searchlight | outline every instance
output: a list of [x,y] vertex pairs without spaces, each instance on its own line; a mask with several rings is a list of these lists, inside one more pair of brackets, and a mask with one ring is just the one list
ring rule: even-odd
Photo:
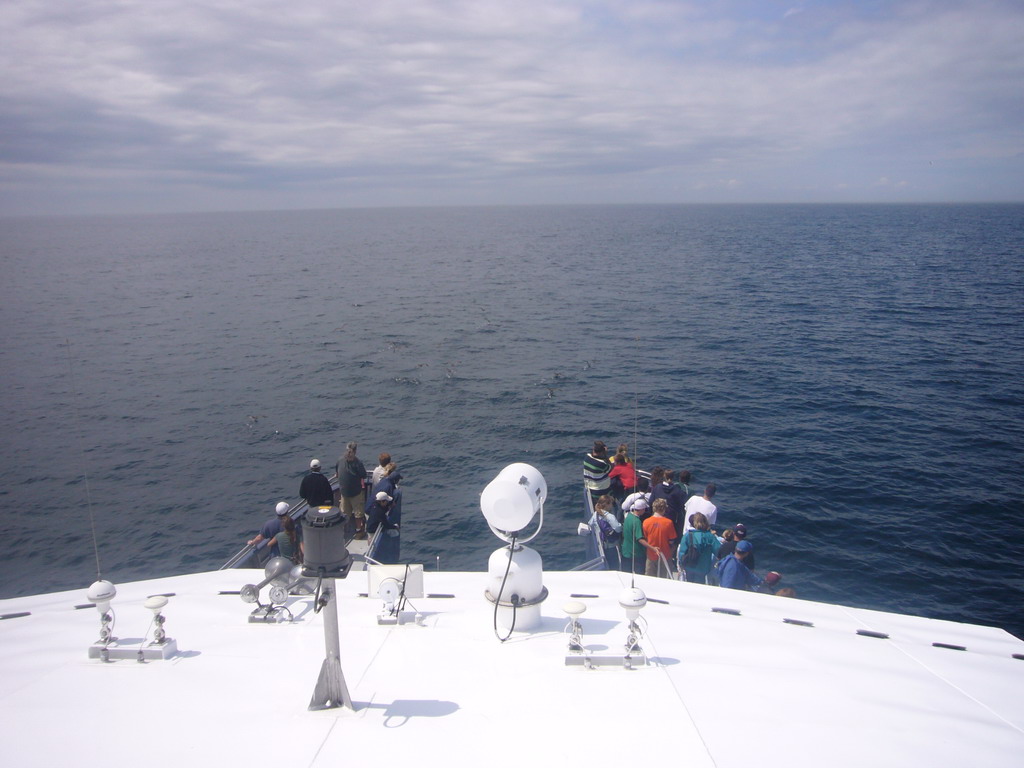
[[[540,623],[540,604],[547,597],[548,591],[543,585],[542,560],[538,552],[522,545],[538,536],[543,524],[543,507],[548,487],[541,473],[530,464],[518,463],[506,466],[481,492],[481,510],[492,533],[509,545],[493,552],[488,561],[488,578],[484,596],[495,606],[494,624],[496,633],[500,624],[507,632],[505,640],[516,630],[525,631],[535,628]],[[539,515],[536,528],[530,536],[523,533]]]
[[[528,542],[540,532],[543,522],[543,506],[547,493],[547,484],[542,474],[533,466],[523,463],[507,465],[485,488],[481,495],[481,510],[492,532],[499,538],[511,544],[514,537],[520,544]],[[524,538],[520,535],[538,513],[540,517],[536,530],[531,536]]]

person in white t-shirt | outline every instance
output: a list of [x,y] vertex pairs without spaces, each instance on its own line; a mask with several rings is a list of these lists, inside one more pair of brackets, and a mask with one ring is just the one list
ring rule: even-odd
[[379,462],[377,467],[373,469],[370,489],[374,487],[388,474],[387,470],[387,466],[392,462],[392,458],[390,454],[386,452],[382,452],[379,456]]
[[685,505],[685,521],[683,533],[685,533],[693,528],[690,522],[690,517],[697,512],[704,514],[710,525],[714,525],[717,518],[717,506],[710,501],[714,496],[716,492],[716,486],[713,482],[706,486],[703,496],[699,496],[695,495],[689,498]]

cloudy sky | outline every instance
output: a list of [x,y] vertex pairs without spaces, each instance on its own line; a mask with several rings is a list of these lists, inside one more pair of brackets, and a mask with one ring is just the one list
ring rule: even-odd
[[2,0],[0,15],[0,214],[231,210],[390,205],[648,202],[848,201],[1024,201],[1024,3],[1020,0],[788,0],[445,0]]

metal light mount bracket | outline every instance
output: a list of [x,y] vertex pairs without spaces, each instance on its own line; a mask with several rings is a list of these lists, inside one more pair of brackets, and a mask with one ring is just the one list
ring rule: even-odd
[[382,611],[377,618],[378,625],[393,625],[398,624],[399,618],[399,612],[398,607],[401,596],[402,587],[396,579],[388,578],[381,581],[378,594],[383,603]]
[[153,643],[158,645],[162,644],[167,640],[164,628],[165,618],[161,612],[168,602],[168,598],[164,595],[153,595],[145,601],[144,607],[153,613],[153,621],[155,626]]
[[[647,600],[643,591],[637,588],[626,588],[620,593],[619,604],[625,610],[628,623],[628,632],[623,654],[594,654],[572,653],[572,647],[570,643],[570,652],[566,657],[566,665],[584,666],[588,669],[598,666],[612,666],[631,670],[635,666],[646,666],[649,660],[639,642],[643,634],[637,621],[641,610],[646,604]],[[570,603],[564,609],[568,613]]]
[[628,632],[625,644],[625,655],[623,659],[623,665],[630,669],[635,661],[641,664],[647,664],[647,656],[638,642],[643,635],[637,620],[639,618],[641,609],[645,606],[647,601],[645,593],[639,588],[634,587],[624,589],[620,595],[619,602],[621,607],[625,610],[628,622]]
[[[112,635],[113,625],[113,615],[110,609],[110,605],[117,592],[116,587],[111,582],[104,580],[96,580],[87,591],[87,599],[94,604],[100,615],[101,627],[99,637],[93,647],[100,646],[102,650],[97,656],[107,662],[108,658],[106,650],[110,643],[116,642],[117,638]],[[94,656],[91,648],[90,649],[90,659]]]
[[566,614],[569,620],[565,630],[570,630],[570,637],[568,647],[569,651],[579,652],[583,652],[582,637],[582,626],[579,621],[579,617],[586,611],[586,605],[579,601],[571,601],[563,604],[563,610]]
[[498,599],[489,589],[485,589],[484,594],[487,601],[493,604],[496,603],[499,607],[508,608],[522,608],[540,605],[547,599],[549,593],[546,587],[541,587],[541,592],[536,596],[530,599],[522,598],[515,594],[511,595],[510,600]]
[[382,606],[376,622],[381,625],[394,625],[404,623],[410,612],[404,609],[407,604],[415,611],[415,622],[421,624],[423,617],[409,601],[413,598],[420,598],[424,596],[424,569],[422,564],[387,564],[369,563],[366,570],[367,578],[367,595],[381,599]]
[[88,648],[88,658],[101,660],[107,662],[133,658],[140,662],[169,659],[177,653],[176,641],[172,638],[167,637],[164,628],[165,618],[160,611],[169,603],[166,595],[152,595],[144,602],[144,607],[152,612],[155,628],[153,641],[141,646],[136,642],[122,645],[112,634],[113,615],[109,605],[118,592],[113,584],[108,581],[100,580],[91,585],[87,593],[88,599],[95,604],[100,614],[101,624],[100,638]]
[[568,645],[568,652],[565,659],[566,665],[577,665],[582,663],[586,667],[590,667],[588,655],[583,645],[583,632],[579,618],[586,610],[586,605],[579,601],[568,601],[563,606],[563,611],[569,620],[564,630],[570,633]]
[[152,595],[145,601],[144,607],[153,613],[154,635],[154,640],[137,650],[137,660],[141,663],[146,661],[167,659],[176,654],[177,650],[176,640],[167,636],[164,627],[166,619],[161,612],[168,604],[168,597],[164,595]]
[[[268,623],[280,620],[286,613],[290,622],[293,618],[292,614],[284,605],[287,601],[289,589],[294,581],[292,575],[294,567],[292,561],[282,556],[270,560],[265,567],[265,579],[257,584],[245,584],[239,594],[243,602],[256,604],[248,619],[249,623]],[[269,584],[273,585],[270,592],[271,603],[266,605],[259,600],[260,589]]]

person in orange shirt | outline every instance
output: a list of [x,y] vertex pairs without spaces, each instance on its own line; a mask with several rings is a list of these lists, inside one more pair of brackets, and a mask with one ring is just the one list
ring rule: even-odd
[[667,514],[667,502],[663,499],[658,499],[653,506],[653,515],[643,523],[643,538],[639,541],[647,550],[647,561],[645,567],[645,575],[672,578],[667,564],[671,556],[671,548],[670,541],[676,537],[675,527]]

